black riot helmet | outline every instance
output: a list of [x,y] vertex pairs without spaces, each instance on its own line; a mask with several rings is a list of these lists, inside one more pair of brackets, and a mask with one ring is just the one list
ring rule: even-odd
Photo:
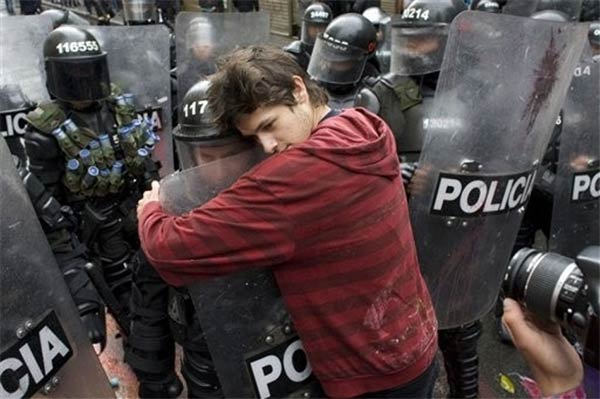
[[307,7],[303,16],[302,21],[301,42],[304,47],[311,51],[316,39],[318,35],[325,31],[326,28],[333,18],[333,14],[330,8],[327,4],[317,2],[312,4]]
[[492,13],[501,13],[501,8],[497,1],[489,0],[483,0],[476,5],[474,9],[477,11],[487,12]]
[[157,18],[157,16],[155,0],[123,0],[123,12],[125,21],[130,25],[136,25],[151,24],[155,22]]
[[110,94],[110,80],[106,53],[101,48],[95,37],[85,29],[75,26],[64,25],[56,29],[49,34],[44,43],[43,50],[47,80],[47,86],[50,94],[60,100],[69,102],[84,101],[95,101],[107,98]]
[[41,15],[49,16],[51,20],[53,25],[53,30],[65,24],[76,25],[89,25],[89,22],[82,17],[78,15],[74,12],[67,9],[62,10],[56,9],[49,9],[42,12]]
[[369,20],[359,14],[353,13],[348,13],[339,16],[332,21],[327,28],[317,39],[307,71],[312,78],[320,82],[345,85],[354,84],[360,81],[368,58],[377,48],[377,37],[375,29]]
[[361,14],[371,22],[376,30],[378,46],[380,47],[382,43],[386,40],[386,33],[392,18],[379,7],[369,7]]
[[213,119],[208,100],[208,90],[211,82],[207,80],[201,80],[190,88],[185,95],[181,104],[179,119],[180,123],[173,132],[177,150],[182,169],[187,169],[212,161],[206,158],[223,158],[241,151],[249,146],[252,142],[247,140],[238,132],[234,130],[223,130],[213,123]]
[[588,34],[588,39],[593,49],[599,49],[600,47],[600,21],[595,21],[597,22],[592,22],[589,27]]
[[578,21],[581,13],[582,0],[538,0],[538,3],[536,9],[537,12],[547,10],[553,10],[558,11],[565,14],[570,20],[574,21]]
[[462,0],[413,0],[403,12],[400,19],[394,21],[392,27],[392,50],[391,71],[401,75],[422,75],[439,71],[444,53],[450,24],[457,15],[468,8]]
[[49,9],[42,12],[41,15],[45,15],[50,17],[51,21],[52,21],[53,29],[55,29],[60,26],[67,23],[69,14],[69,10]]

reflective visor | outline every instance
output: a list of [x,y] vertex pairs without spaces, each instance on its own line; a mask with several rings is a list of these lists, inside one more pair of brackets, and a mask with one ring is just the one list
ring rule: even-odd
[[94,101],[107,98],[110,94],[110,80],[107,62],[106,61],[106,54],[92,58],[73,58],[66,60],[54,58],[46,61],[46,70],[48,86],[50,93],[60,100],[67,101]]

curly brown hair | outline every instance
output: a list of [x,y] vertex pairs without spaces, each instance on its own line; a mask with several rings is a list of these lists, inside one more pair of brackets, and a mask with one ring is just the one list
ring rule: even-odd
[[253,112],[257,109],[264,106],[283,105],[291,106],[295,105],[293,76],[296,75],[302,78],[306,87],[311,105],[315,107],[327,104],[328,97],[325,91],[309,78],[307,74],[295,61],[291,56],[282,50],[274,47],[256,45],[236,50],[222,58],[219,62],[219,71],[210,78],[211,84],[208,93],[209,106],[213,115],[215,123],[225,129],[234,128],[240,117]]

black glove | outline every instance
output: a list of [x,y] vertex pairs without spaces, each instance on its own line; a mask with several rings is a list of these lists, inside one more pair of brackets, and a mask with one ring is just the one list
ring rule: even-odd
[[79,316],[86,329],[90,340],[94,344],[100,344],[102,349],[106,346],[106,328],[105,313],[103,309],[99,309],[95,312],[90,312]]

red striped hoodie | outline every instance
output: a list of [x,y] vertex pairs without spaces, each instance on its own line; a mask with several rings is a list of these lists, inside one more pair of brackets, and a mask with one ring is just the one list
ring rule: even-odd
[[267,159],[243,176],[231,187],[206,204],[178,218],[163,212],[157,202],[148,203],[141,216],[139,230],[144,252],[166,281],[174,285],[182,285],[205,278],[257,267],[271,267],[316,376],[329,396],[346,397],[397,387],[417,378],[433,361],[437,348],[437,324],[428,291],[419,270],[406,199],[401,180],[393,135],[385,123],[375,115],[363,109],[351,109],[322,121],[307,140]]

